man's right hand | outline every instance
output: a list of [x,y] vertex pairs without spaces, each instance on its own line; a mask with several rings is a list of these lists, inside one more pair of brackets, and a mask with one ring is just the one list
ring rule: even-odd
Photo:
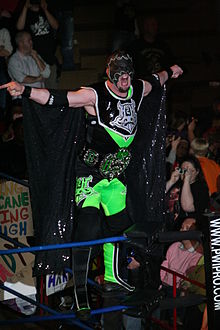
[[8,92],[9,92],[11,96],[18,96],[22,95],[23,91],[24,91],[25,87],[19,83],[14,81],[12,81],[6,84],[1,85],[0,88],[0,89],[4,89],[6,88]]
[[26,0],[24,7],[27,9],[29,9],[31,5],[30,2],[30,0]]
[[169,68],[173,71],[173,76],[172,74],[171,78],[175,78],[175,79],[182,75],[183,73],[183,72],[182,68],[177,65],[174,65]]

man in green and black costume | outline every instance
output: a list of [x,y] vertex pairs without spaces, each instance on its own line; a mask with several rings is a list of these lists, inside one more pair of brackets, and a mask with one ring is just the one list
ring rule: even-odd
[[[131,56],[123,52],[114,52],[107,61],[107,73],[108,79],[105,83],[101,82],[88,87],[83,87],[76,91],[58,91],[25,87],[15,82],[5,84],[0,88],[7,88],[12,96],[21,95],[47,107],[68,107],[84,109],[87,113],[86,120],[86,134],[85,143],[76,157],[76,178],[75,193],[76,215],[76,226],[74,230],[74,241],[86,241],[120,234],[132,224],[131,218],[128,214],[126,202],[127,198],[127,179],[125,173],[132,158],[131,146],[136,134],[138,113],[143,99],[153,91],[155,87],[162,86],[170,78],[176,78],[184,72],[177,64],[159,73],[153,75],[146,81],[133,79],[134,73]],[[90,256],[96,254],[96,248],[79,248],[73,250],[72,261],[76,305],[79,316],[87,315],[90,310],[86,285]],[[134,288],[121,278],[118,265],[119,251],[119,244],[104,244],[105,283],[122,287],[126,290],[133,292]],[[47,264],[38,263],[38,269],[50,269],[49,261]],[[57,225],[59,232],[64,228],[58,220]]]

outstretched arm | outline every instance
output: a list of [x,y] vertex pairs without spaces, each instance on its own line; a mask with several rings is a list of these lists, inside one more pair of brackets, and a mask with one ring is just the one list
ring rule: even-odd
[[[166,71],[167,70],[160,71],[162,72],[157,73],[157,75],[159,78],[161,86],[170,78],[174,78],[175,79],[182,75],[183,73],[183,72],[182,68],[177,65],[173,65]],[[145,87],[144,96],[148,95],[152,89],[152,85],[147,81],[145,81]]]
[[95,92],[91,89],[81,89],[77,91],[68,91],[66,94],[65,91],[60,91],[58,90],[54,91],[45,89],[35,88],[26,87],[21,84],[13,81],[6,84],[0,86],[0,89],[7,89],[11,96],[18,96],[22,95],[29,98],[34,101],[40,104],[45,105],[45,104],[53,106],[60,105],[58,106],[80,107],[89,106],[94,107],[96,99],[95,98]]
[[158,73],[160,80],[161,86],[170,78],[175,79],[182,75],[183,73],[183,72],[182,68],[177,65],[174,65],[172,66],[166,70],[162,71]]
[[[26,87],[18,82],[12,81],[11,82],[4,84],[0,86],[0,89],[7,89],[11,96],[20,96],[22,95],[28,97],[33,100],[39,103],[40,104],[46,104],[49,98],[50,93],[49,92],[47,89],[42,89]],[[29,96],[28,94],[29,92]]]

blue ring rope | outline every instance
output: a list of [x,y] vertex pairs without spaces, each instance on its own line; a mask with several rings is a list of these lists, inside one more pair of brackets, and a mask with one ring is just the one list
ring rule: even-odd
[[102,239],[88,241],[60,244],[59,245],[55,244],[44,246],[27,247],[16,249],[4,250],[0,250],[0,255],[6,255],[18,253],[23,253],[37,251],[42,251],[59,249],[68,248],[79,247],[90,246],[108,243],[113,243],[121,241],[125,241],[129,239],[123,236],[118,236],[120,237],[113,237]]
[[[10,320],[4,321],[0,321],[0,325],[9,325],[27,323],[41,322],[45,321],[54,320],[64,320],[70,318],[75,318],[75,313],[67,313],[63,314],[47,316],[35,316],[22,319]],[[93,310],[91,312],[91,316],[110,312],[121,311],[133,308],[132,306],[116,305],[118,306],[114,306]],[[85,329],[91,330],[91,328],[86,326],[84,323]],[[79,322],[81,327],[82,323]]]
[[[27,296],[25,296],[22,294],[2,284],[0,284],[0,289],[4,290],[36,306],[44,310],[45,311],[57,316],[63,315],[60,313],[54,310],[49,307],[38,302],[32,299]],[[77,320],[71,320],[71,321],[70,325],[75,324],[81,327],[81,328],[91,330],[91,328],[85,327],[84,328],[84,324]],[[8,321],[10,320],[3,320],[5,321],[0,321],[0,325],[5,325],[10,323],[7,322],[15,322],[15,324],[16,324],[18,320],[14,320]],[[31,323],[31,317],[29,317],[27,319],[29,324],[30,321]],[[24,319],[19,319],[19,323],[23,323],[23,322]],[[72,315],[75,315],[73,312]],[[28,323],[26,322],[24,322],[24,323]]]
[[57,315],[61,313],[57,312],[54,310],[45,305],[42,304],[28,297],[29,296],[24,296],[24,295],[8,287],[3,284],[0,284],[0,289],[2,289],[22,299],[42,309],[46,311]]

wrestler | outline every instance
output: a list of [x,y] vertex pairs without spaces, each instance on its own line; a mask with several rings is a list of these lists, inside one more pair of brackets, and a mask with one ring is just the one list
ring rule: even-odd
[[[164,71],[154,74],[146,81],[133,79],[134,73],[131,56],[121,51],[113,54],[108,58],[106,72],[108,77],[108,81],[95,84],[89,87],[83,87],[76,91],[59,91],[25,87],[17,82],[13,82],[0,86],[0,89],[6,88],[12,96],[21,95],[41,104],[53,107],[62,106],[68,106],[74,108],[83,107],[87,113],[87,125],[86,142],[78,157],[76,167],[77,178],[76,182],[75,199],[77,210],[77,227],[75,233],[75,241],[85,241],[108,236],[118,235],[132,224],[126,210],[126,179],[124,174],[131,158],[130,147],[137,131],[137,114],[143,100],[157,85],[161,86],[170,78],[177,78],[184,72],[178,65],[174,65]],[[90,310],[86,287],[88,267],[91,253],[96,254],[92,248],[74,249],[72,261],[76,305],[79,317],[87,317]],[[129,291],[135,290],[119,276],[118,266],[119,244],[104,244],[105,282],[112,283]],[[104,213],[105,221],[101,220]]]

